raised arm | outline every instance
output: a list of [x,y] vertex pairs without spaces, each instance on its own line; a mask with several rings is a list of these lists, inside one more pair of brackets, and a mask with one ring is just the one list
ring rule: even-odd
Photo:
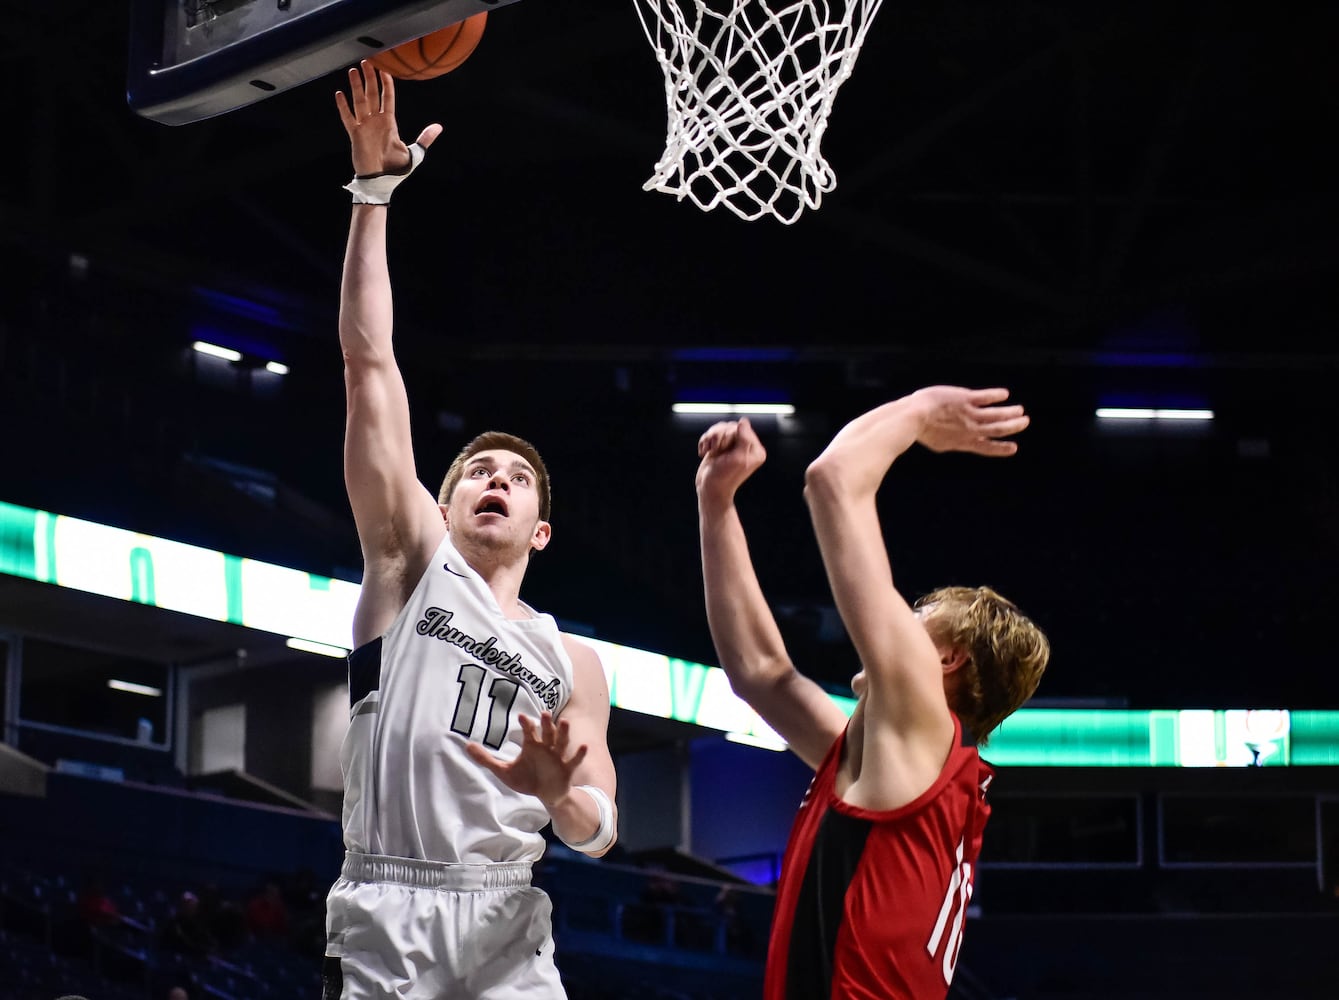
[[800,674],[794,666],[758,582],[734,498],[739,487],[765,460],[765,450],[748,421],[715,423],[699,440],[700,464],[696,479],[704,582],[708,621],[717,655],[734,689],[790,746],[801,759],[816,769],[846,723],[846,717],[816,683]]
[[805,492],[835,602],[865,670],[869,694],[867,720],[921,746],[932,760],[948,743],[953,727],[944,691],[944,661],[928,633],[895,587],[876,508],[876,493],[893,461],[918,440],[935,451],[957,450],[992,456],[1007,456],[1016,452],[1016,444],[998,439],[1025,429],[1028,419],[1020,406],[999,406],[1009,395],[1004,389],[971,390],[954,387],[932,387],[873,409],[846,425],[807,471]]
[[[341,286],[339,334],[345,366],[347,413],[345,445],[345,480],[365,560],[364,585],[354,620],[354,643],[359,646],[387,628],[405,599],[406,581],[416,581],[445,528],[434,498],[417,479],[412,448],[408,402],[392,346],[392,296],[386,254],[387,205],[383,202],[354,204]],[[335,101],[351,143],[356,182],[385,182],[412,169],[411,152],[399,136],[395,120],[393,79],[365,63],[349,71],[351,101],[340,91]],[[424,129],[417,143],[426,149],[442,131],[439,124]]]

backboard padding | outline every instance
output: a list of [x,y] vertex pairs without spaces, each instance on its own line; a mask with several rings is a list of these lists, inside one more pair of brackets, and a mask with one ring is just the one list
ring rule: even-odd
[[374,53],[516,0],[220,0],[133,0],[127,95],[129,106],[140,115],[168,124],[186,124],[231,111],[347,66]]

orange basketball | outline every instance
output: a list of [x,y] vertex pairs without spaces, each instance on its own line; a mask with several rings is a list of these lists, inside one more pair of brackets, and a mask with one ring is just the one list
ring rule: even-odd
[[376,54],[369,60],[378,68],[401,80],[426,80],[450,72],[458,67],[472,54],[483,33],[487,12],[481,12],[466,19],[419,38]]

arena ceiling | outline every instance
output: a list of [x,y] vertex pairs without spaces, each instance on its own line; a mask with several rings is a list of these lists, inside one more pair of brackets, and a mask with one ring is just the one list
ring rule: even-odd
[[[631,3],[523,3],[494,11],[480,49],[457,73],[400,89],[405,129],[439,118],[448,130],[404,205],[395,282],[410,315],[430,329],[444,311],[453,353],[584,351],[625,359],[700,344],[788,345],[820,355],[860,349],[924,352],[969,345],[1003,353],[1089,350],[1160,311],[1184,310],[1200,351],[1254,353],[1314,347],[1333,305],[1336,144],[1329,141],[1339,110],[1331,43],[1339,16],[1326,4],[1272,16],[1242,3],[1092,4],[909,2],[884,4],[852,78],[839,95],[824,148],[839,180],[823,207],[792,228],[750,224],[640,190],[663,145],[665,110],[660,75]],[[193,284],[262,297],[264,289],[328,310],[345,221],[346,144],[331,102],[339,73],[209,122],[174,128],[136,119],[125,107],[127,5],[81,1],[14,5],[0,31],[12,74],[5,237],[28,250],[78,253],[151,286]]]

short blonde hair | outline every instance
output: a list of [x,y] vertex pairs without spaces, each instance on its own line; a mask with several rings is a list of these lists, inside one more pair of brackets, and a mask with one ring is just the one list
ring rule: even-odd
[[950,705],[981,746],[986,744],[994,729],[1034,694],[1050,659],[1050,644],[1044,632],[1011,602],[987,587],[943,587],[921,597],[914,606],[922,612],[927,629],[938,644],[960,647],[967,653],[967,661],[960,670],[961,680]]
[[479,435],[467,444],[453,460],[443,481],[438,497],[438,504],[448,505],[452,493],[462,477],[465,465],[474,456],[484,451],[503,450],[518,454],[532,466],[536,474],[536,487],[538,494],[540,519],[546,521],[550,519],[551,505],[551,487],[546,467],[536,448],[526,440],[504,432],[488,431]]

